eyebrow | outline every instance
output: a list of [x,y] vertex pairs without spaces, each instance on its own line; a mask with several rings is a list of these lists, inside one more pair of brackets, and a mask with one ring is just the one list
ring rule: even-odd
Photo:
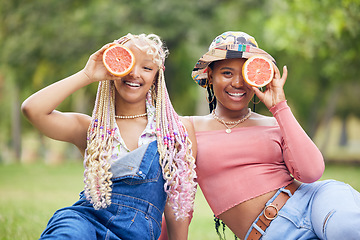
[[146,62],[150,62],[154,63],[153,59],[147,58],[142,61]]
[[220,68],[220,70],[235,70],[233,68],[229,67],[224,67]]

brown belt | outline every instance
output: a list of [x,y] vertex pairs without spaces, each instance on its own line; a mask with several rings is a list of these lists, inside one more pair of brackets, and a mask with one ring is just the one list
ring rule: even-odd
[[[263,212],[264,213],[260,215],[259,220],[255,223],[258,227],[264,231],[265,231],[268,226],[270,225],[271,221],[275,219],[278,215],[278,211],[284,206],[286,202],[290,197],[287,193],[283,192],[280,192],[280,193],[269,205],[264,208]],[[249,235],[247,239],[250,240],[259,240],[262,235],[257,229],[253,227],[253,228]],[[293,195],[297,189],[300,185],[300,183],[294,180],[292,183],[285,187],[285,189],[289,190]]]

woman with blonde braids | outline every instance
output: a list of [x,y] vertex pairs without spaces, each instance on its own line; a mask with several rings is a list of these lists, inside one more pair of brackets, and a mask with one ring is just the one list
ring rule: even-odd
[[[127,46],[135,56],[135,66],[129,74],[123,77],[117,77],[110,74],[102,63],[102,54],[112,43],[106,45],[92,55],[82,70],[37,92],[23,102],[22,111],[34,126],[47,136],[54,139],[71,143],[78,147],[84,158],[84,191],[80,193],[80,199],[72,206],[58,210],[53,216],[42,234],[40,239],[156,239],[160,236],[162,215],[165,214],[170,239],[187,239],[189,213],[192,209],[196,189],[194,159],[196,152],[196,143],[191,123],[185,119],[180,119],[171,105],[166,88],[164,77],[164,62],[168,52],[159,37],[153,34],[146,34],[135,35],[129,34],[114,42]],[[95,105],[91,116],[79,113],[63,113],[54,109],[74,92],[94,82],[99,82]]]

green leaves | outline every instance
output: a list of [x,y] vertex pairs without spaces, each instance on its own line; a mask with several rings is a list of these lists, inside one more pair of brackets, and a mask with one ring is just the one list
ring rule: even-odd
[[[85,2],[80,0],[39,0],[35,1],[25,0],[0,0],[0,73],[3,77],[0,81],[14,81],[20,88],[22,100],[31,93],[47,85],[76,72],[84,66],[90,54],[105,44],[128,33],[155,33],[161,36],[170,50],[165,72],[168,86],[175,108],[180,114],[187,115],[194,114],[198,88],[191,78],[191,70],[196,61],[206,50],[214,37],[225,31],[232,30],[244,31],[255,37],[261,47],[275,57],[280,68],[286,64],[289,68],[289,78],[285,86],[287,96],[296,107],[302,122],[311,118],[320,120],[321,114],[327,106],[333,88],[340,85],[352,86],[354,81],[358,81],[360,61],[359,55],[360,43],[360,0],[295,0],[291,1],[277,0],[246,0],[242,1],[228,0],[140,0],[136,1],[130,0],[117,1],[113,0],[90,0]],[[319,101],[319,110],[315,112],[316,116],[312,116],[309,110],[315,101]],[[6,91],[0,100],[1,105],[0,110],[8,109],[6,99]],[[94,94],[96,88],[91,87],[85,91],[89,98]],[[339,108],[343,108],[344,104],[339,104]],[[346,93],[343,98],[348,99]],[[93,106],[89,105],[89,112]]]

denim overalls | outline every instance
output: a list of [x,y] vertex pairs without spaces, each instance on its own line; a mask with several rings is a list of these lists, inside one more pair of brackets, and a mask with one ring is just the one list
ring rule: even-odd
[[112,204],[105,209],[95,210],[92,205],[86,199],[83,192],[80,195],[80,199],[73,206],[64,208],[57,211],[50,220],[46,228],[42,234],[40,239],[84,239],[88,240],[95,239],[123,239],[121,240],[148,239],[155,240],[160,236],[162,215],[166,200],[166,194],[164,190],[164,181],[159,162],[159,154],[157,150],[157,141],[154,141],[147,145],[144,145],[126,155],[111,165],[112,179]]

